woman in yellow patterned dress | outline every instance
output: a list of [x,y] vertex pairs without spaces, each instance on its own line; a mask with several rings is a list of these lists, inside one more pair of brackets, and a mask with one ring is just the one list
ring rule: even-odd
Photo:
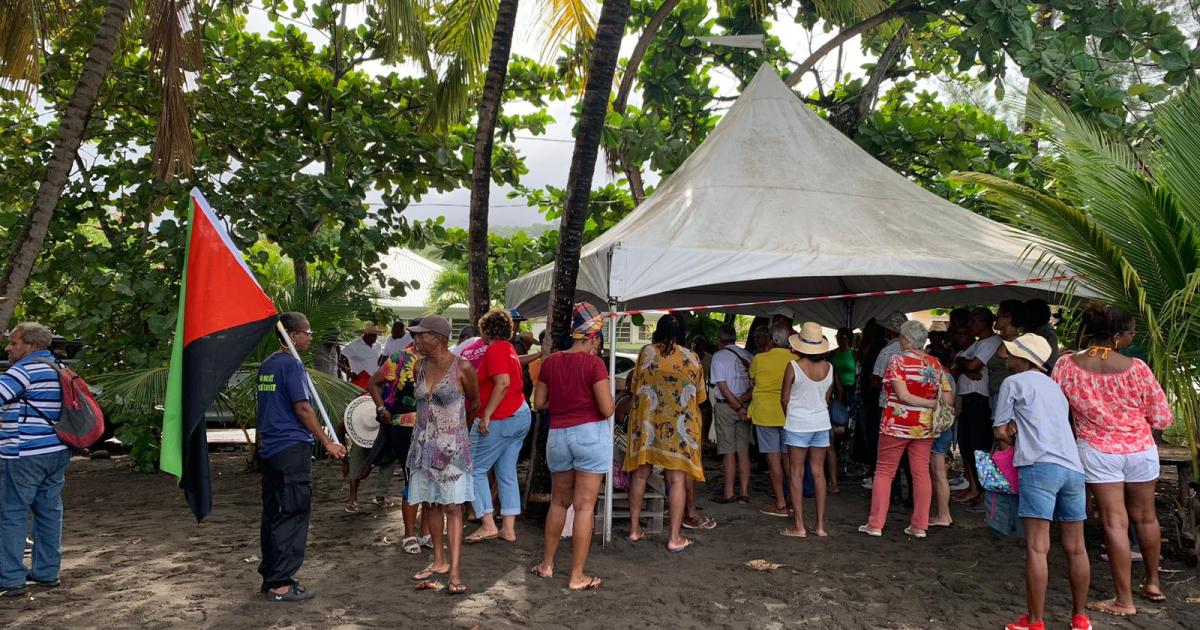
[[682,324],[674,315],[665,315],[658,322],[650,345],[643,348],[631,377],[629,389],[636,399],[628,420],[626,457],[623,470],[631,473],[629,493],[631,528],[628,540],[636,543],[643,534],[639,520],[646,484],[653,466],[662,466],[669,486],[670,532],[667,547],[672,552],[684,552],[694,541],[681,538],[681,528],[686,506],[686,477],[704,481],[701,459],[701,413],[698,405],[707,399],[701,362],[694,353],[679,343],[683,338]]

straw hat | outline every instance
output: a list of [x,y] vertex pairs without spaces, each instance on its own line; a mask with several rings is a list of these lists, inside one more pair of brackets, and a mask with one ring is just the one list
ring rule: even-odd
[[1027,333],[1010,342],[1005,340],[1004,344],[1009,354],[1030,361],[1038,370],[1046,372],[1045,365],[1053,353],[1048,341],[1039,335],[1031,333]]
[[370,395],[362,395],[351,401],[345,411],[343,419],[347,437],[355,444],[364,448],[371,448],[378,435],[380,425],[376,419],[377,415],[375,403]]
[[801,354],[810,355],[818,355],[827,353],[831,347],[829,341],[824,337],[822,327],[814,322],[805,322],[799,334],[794,334],[789,337],[789,344],[793,350]]
[[362,329],[362,335],[370,334],[381,335],[385,334],[389,331],[386,327],[372,323],[365,323]]

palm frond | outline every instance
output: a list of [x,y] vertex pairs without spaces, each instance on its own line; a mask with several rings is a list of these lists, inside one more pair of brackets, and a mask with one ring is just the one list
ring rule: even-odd
[[548,59],[564,45],[572,42],[590,46],[590,42],[594,39],[597,22],[596,14],[593,9],[595,3],[587,0],[544,0],[545,2],[541,36],[543,40],[542,58]]
[[118,418],[159,413],[166,395],[168,367],[157,367],[146,369],[128,370],[105,373],[89,379],[94,387],[98,401],[109,417]]
[[10,82],[27,98],[33,95],[39,83],[42,53],[48,40],[61,31],[66,22],[67,6],[63,0],[0,0],[0,81]]
[[1189,224],[1194,232],[1200,229],[1200,172],[1200,134],[1195,126],[1200,119],[1200,89],[1194,86],[1179,93],[1174,100],[1158,110],[1154,126],[1160,137],[1161,150],[1154,161],[1155,170],[1162,185],[1169,189],[1178,199],[1181,218]]
[[463,59],[451,59],[442,77],[437,81],[426,101],[422,127],[428,130],[443,130],[464,120],[469,108],[472,83],[466,63]]
[[428,33],[426,23],[430,15],[430,8],[428,0],[372,0],[372,4],[377,14],[385,35],[384,47],[383,51],[386,63],[396,63],[405,54],[412,55],[418,62],[427,76],[434,73],[429,53]]
[[888,7],[891,3],[884,0],[811,0],[817,14],[827,20],[836,24],[847,24],[859,21],[876,14]]
[[463,304],[469,304],[469,277],[466,271],[458,268],[447,268],[438,275],[430,286],[431,301],[427,314],[437,314],[446,312],[452,306]]
[[186,98],[186,73],[200,71],[203,54],[201,29],[194,0],[152,0],[147,7],[146,44],[150,52],[149,72],[161,95],[161,105],[152,157],[156,176],[165,181],[170,181],[179,175],[189,173],[194,160],[194,149]]
[[479,80],[487,66],[498,8],[498,0],[450,0],[432,37],[432,45],[438,54],[458,61],[465,72],[466,77],[473,83]]

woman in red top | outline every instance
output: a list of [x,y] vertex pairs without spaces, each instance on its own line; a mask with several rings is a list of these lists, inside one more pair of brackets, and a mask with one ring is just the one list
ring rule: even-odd
[[597,354],[602,341],[603,318],[593,306],[585,302],[577,305],[572,318],[572,348],[553,354],[543,362],[535,388],[534,407],[548,410],[550,421],[546,456],[553,483],[552,502],[546,519],[544,559],[531,572],[546,579],[553,575],[554,560],[569,507],[575,510],[572,534],[572,564],[569,586],[573,590],[596,589],[602,580],[583,574],[593,532],[594,510],[600,486],[613,461],[613,448],[608,418],[613,414],[614,406],[606,366]]
[[933,411],[940,397],[946,404],[953,404],[953,391],[949,380],[937,359],[923,352],[928,336],[928,329],[915,319],[901,325],[899,338],[903,352],[893,357],[885,371],[883,387],[888,402],[882,412],[877,459],[868,524],[859,527],[859,531],[871,536],[881,536],[889,509],[892,482],[903,454],[908,454],[913,484],[913,510],[910,526],[903,531],[910,536],[925,538],[928,526],[932,492],[929,463],[932,443]]
[[[523,394],[522,370],[515,349],[508,340],[513,336],[514,324],[509,312],[495,308],[480,318],[478,325],[487,348],[477,371],[481,409],[470,430],[471,452],[473,457],[474,511],[481,521],[481,527],[465,540],[470,544],[500,537],[508,541],[515,541],[515,518],[520,512],[520,496],[516,470],[518,457],[531,422],[531,412]],[[499,491],[502,525],[497,529],[488,475],[493,466]]]
[[1158,575],[1161,531],[1155,508],[1155,487],[1159,472],[1159,455],[1151,431],[1168,428],[1173,421],[1171,410],[1163,390],[1145,362],[1125,356],[1119,352],[1133,343],[1135,322],[1127,313],[1093,301],[1086,306],[1082,318],[1082,333],[1090,348],[1059,359],[1052,374],[1070,403],[1076,434],[1076,441],[1088,489],[1094,496],[1101,516],[1114,584],[1115,599],[1088,603],[1088,609],[1124,617],[1136,613],[1131,582],[1131,557],[1128,530],[1132,521],[1143,555],[1146,577],[1138,593],[1151,601],[1164,601]]

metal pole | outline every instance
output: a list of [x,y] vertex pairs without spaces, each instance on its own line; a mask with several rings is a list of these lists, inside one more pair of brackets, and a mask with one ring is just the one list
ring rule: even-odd
[[[325,425],[328,436],[335,444],[340,444],[333,426],[328,416],[327,411],[311,378],[306,369],[304,371],[306,388],[316,404]],[[298,361],[302,363],[302,359],[293,344],[287,331],[281,321],[277,321],[277,329],[280,333],[292,356]]]
[[[615,403],[616,395],[616,341],[617,319],[614,302],[610,302],[608,347],[609,351],[609,374],[610,392]],[[611,461],[609,469],[605,477],[605,497],[602,542],[602,546],[607,546],[611,540],[612,535],[613,505],[613,474]],[[610,432],[610,441],[615,442],[615,404],[614,413],[608,420]]]

